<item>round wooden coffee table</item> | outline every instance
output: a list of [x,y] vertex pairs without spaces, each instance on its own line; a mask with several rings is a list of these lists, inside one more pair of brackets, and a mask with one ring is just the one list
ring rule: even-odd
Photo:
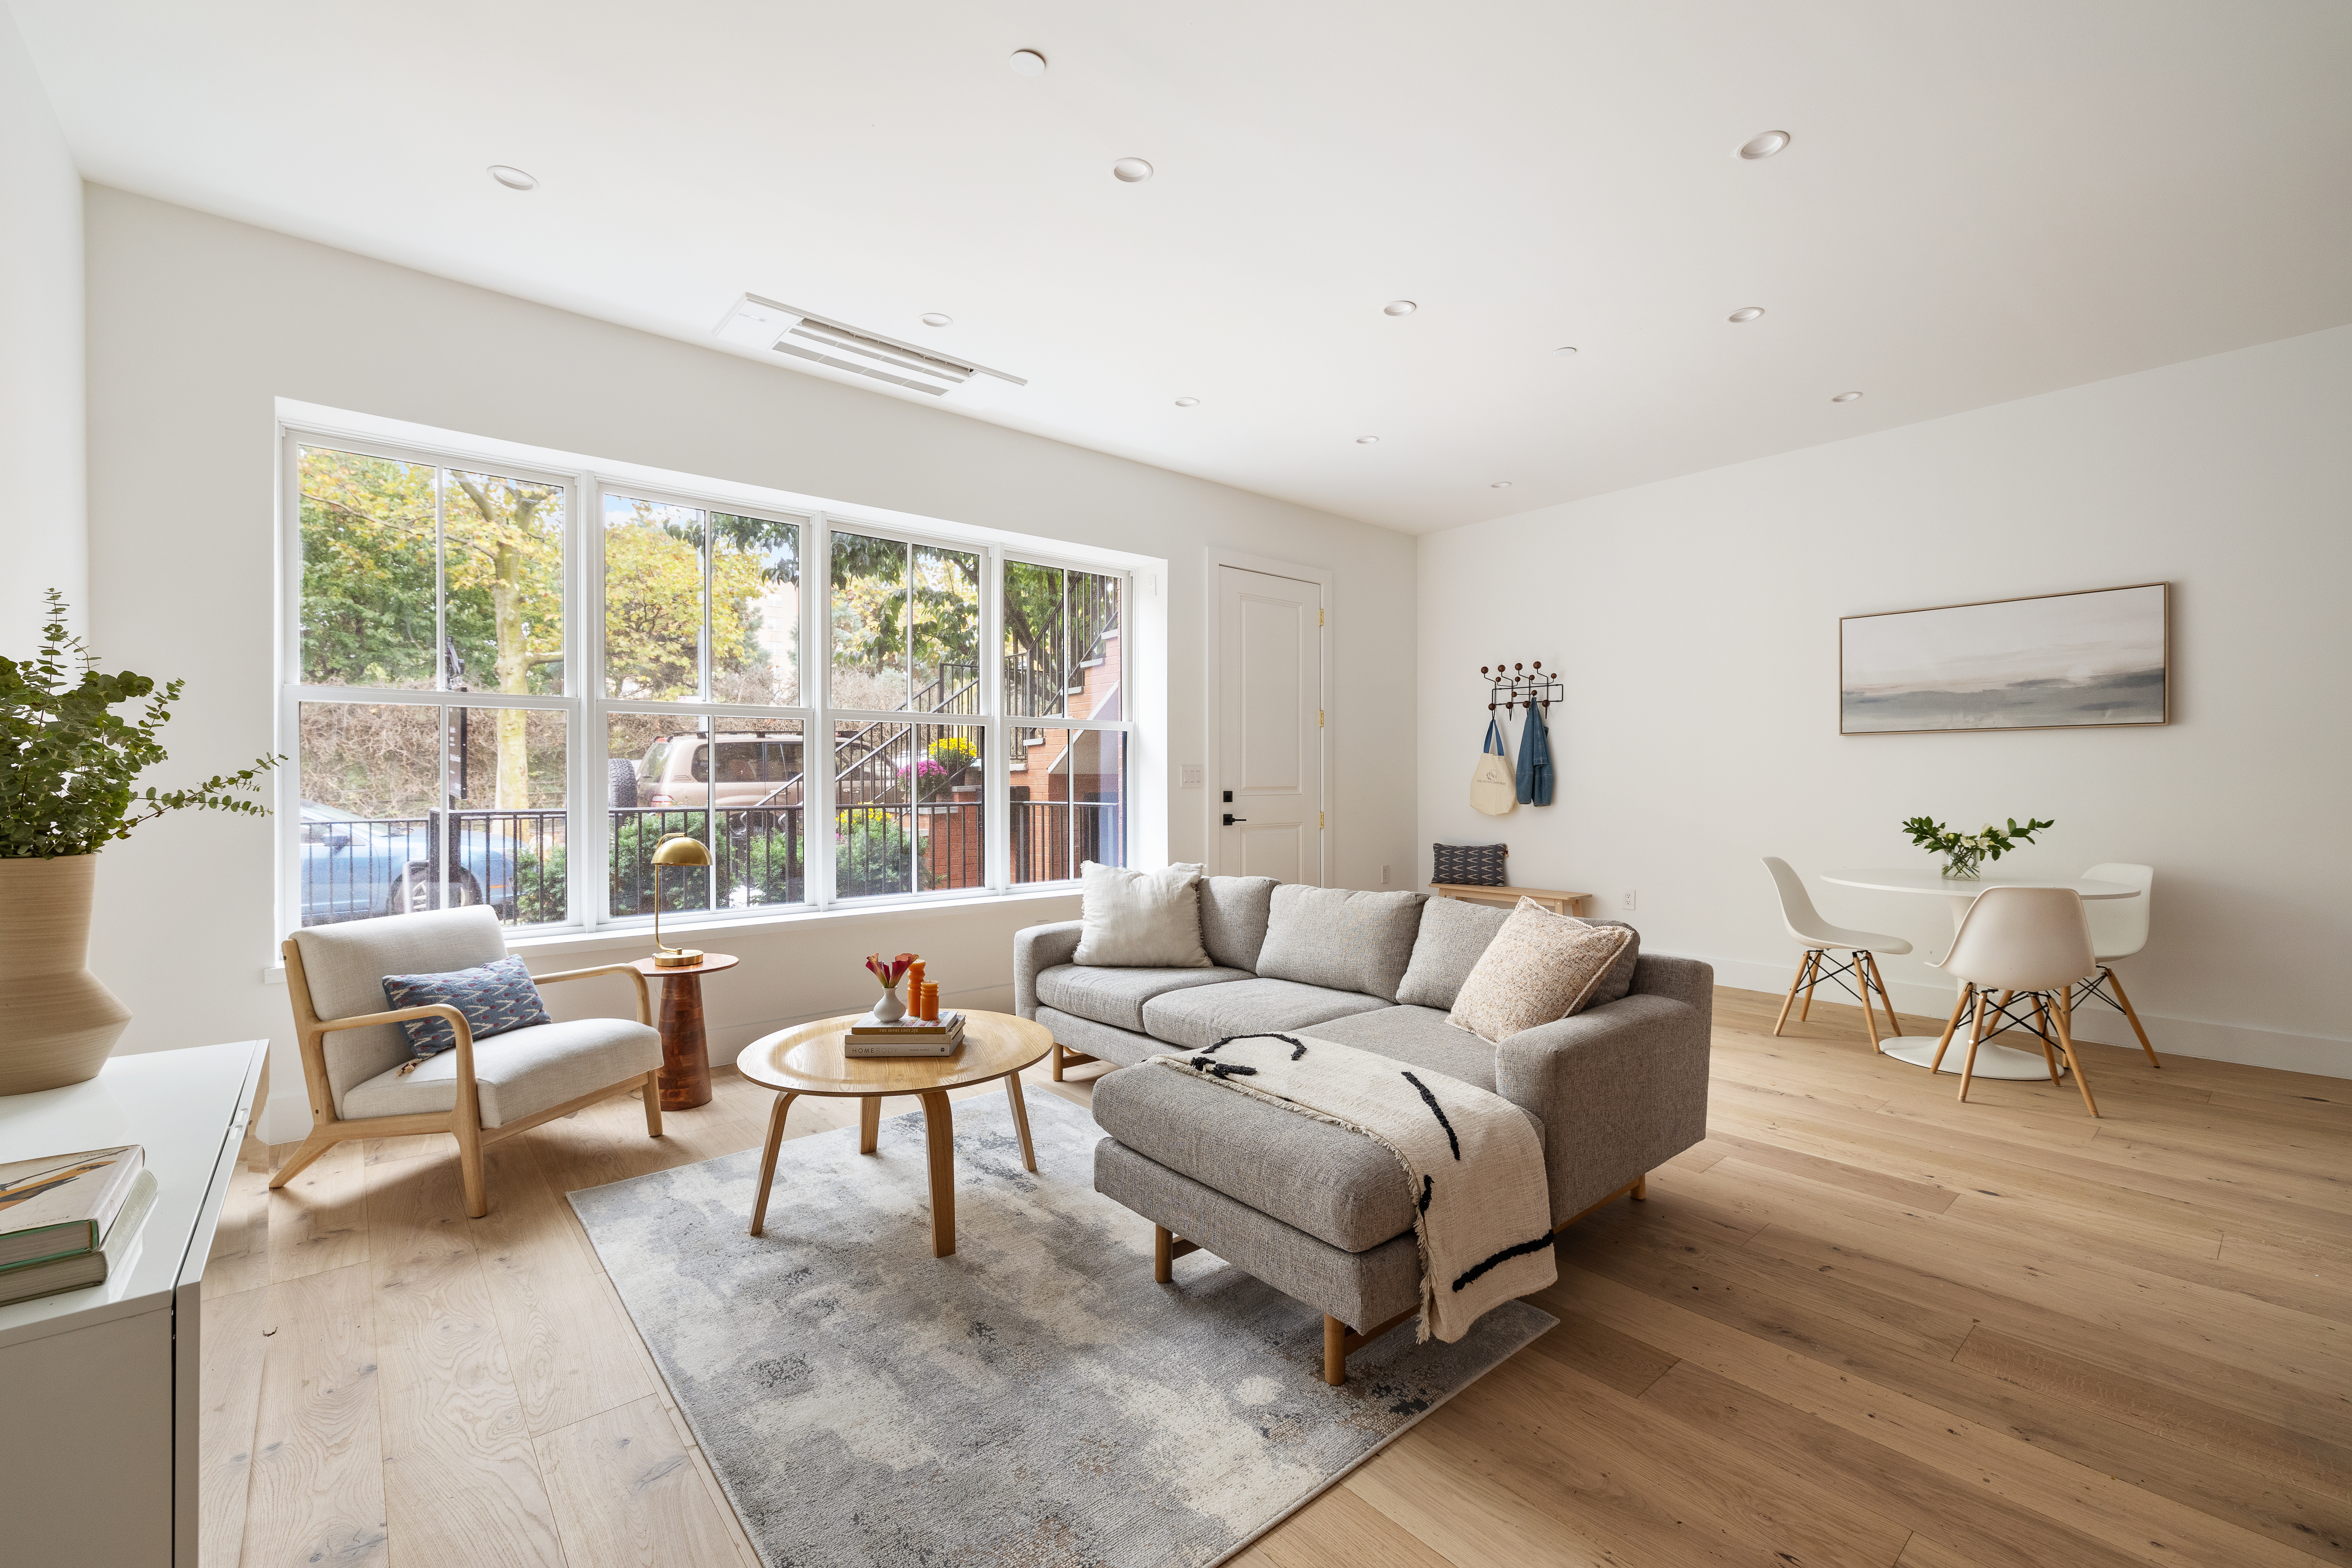
[[807,1024],[762,1037],[742,1050],[736,1065],[745,1079],[776,1089],[749,1233],[761,1236],[790,1103],[801,1095],[860,1099],[860,1153],[873,1154],[877,1145],[880,1100],[907,1094],[919,1098],[925,1121],[935,1258],[955,1252],[952,1127],[948,1090],[1002,1079],[1005,1084],[1026,1169],[1037,1170],[1018,1073],[1045,1058],[1054,1043],[1049,1031],[1034,1022],[999,1013],[967,1012],[964,1038],[953,1055],[938,1058],[849,1058],[843,1051],[845,1031],[860,1015],[848,1015]]

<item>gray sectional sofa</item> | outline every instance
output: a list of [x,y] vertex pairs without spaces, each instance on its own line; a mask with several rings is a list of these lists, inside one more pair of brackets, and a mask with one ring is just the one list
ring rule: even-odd
[[[1016,1011],[1052,1030],[1055,1076],[1088,1059],[1131,1067],[1150,1056],[1249,1032],[1309,1033],[1493,1089],[1529,1113],[1541,1136],[1556,1225],[1639,1186],[1647,1171],[1705,1137],[1711,1019],[1711,965],[1627,950],[1583,1013],[1490,1044],[1446,1021],[1456,993],[1509,910],[1451,900],[1279,885],[1266,879],[1206,878],[1200,882],[1203,946],[1214,967],[1175,970],[1077,966],[1078,921],[1030,928],[1015,935]],[[1096,1081],[1097,1188],[1159,1226],[1159,1274],[1193,1243],[1326,1313],[1326,1378],[1340,1381],[1346,1353],[1417,1309],[1420,1275],[1410,1197],[1394,1157],[1365,1138],[1180,1074],[1113,1071]]]

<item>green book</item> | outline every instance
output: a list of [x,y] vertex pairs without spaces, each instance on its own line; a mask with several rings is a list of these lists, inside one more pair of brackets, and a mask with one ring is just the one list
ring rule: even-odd
[[0,1305],[103,1283],[112,1271],[123,1263],[156,1196],[159,1185],[152,1171],[140,1170],[98,1249],[0,1269]]
[[136,1144],[0,1163],[0,1272],[55,1259],[98,1252],[143,1167],[143,1148]]

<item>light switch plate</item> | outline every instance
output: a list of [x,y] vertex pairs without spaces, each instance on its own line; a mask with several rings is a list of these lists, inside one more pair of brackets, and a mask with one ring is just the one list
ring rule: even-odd
[[1181,787],[1202,787],[1204,784],[1204,764],[1181,764],[1180,779]]

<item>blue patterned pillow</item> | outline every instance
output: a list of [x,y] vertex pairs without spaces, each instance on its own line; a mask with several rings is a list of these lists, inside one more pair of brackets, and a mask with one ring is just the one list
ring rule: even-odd
[[[426,1005],[446,1005],[457,1007],[466,1018],[476,1041],[516,1029],[552,1022],[522,958],[511,956],[476,967],[454,972],[386,976],[382,984],[392,1010]],[[419,1061],[454,1047],[457,1038],[450,1021],[437,1016],[401,1022],[413,1056]]]

